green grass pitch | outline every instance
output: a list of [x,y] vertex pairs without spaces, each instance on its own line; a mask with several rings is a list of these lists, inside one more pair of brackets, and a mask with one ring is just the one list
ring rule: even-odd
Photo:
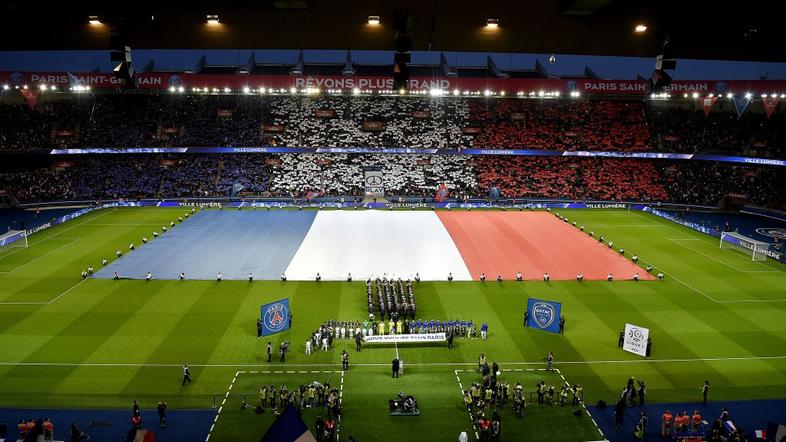
[[[167,400],[171,409],[212,407],[214,396],[223,397],[238,370],[250,372],[239,377],[240,386],[254,393],[260,383],[289,377],[298,385],[314,371],[340,370],[340,350],[351,351],[351,368],[344,376],[342,434],[370,441],[393,430],[404,440],[422,440],[435,433],[452,439],[471,426],[461,399],[457,377],[471,383],[472,370],[481,351],[500,364],[512,381],[520,373],[526,391],[532,391],[535,382],[526,370],[543,367],[542,359],[549,350],[556,354],[556,366],[569,382],[584,384],[587,403],[613,399],[631,374],[648,382],[648,403],[697,400],[703,379],[712,381],[710,400],[786,398],[786,265],[751,261],[739,252],[719,249],[717,240],[644,213],[608,210],[559,211],[640,257],[640,264],[650,263],[667,274],[665,281],[631,282],[473,282],[424,282],[415,287],[419,315],[425,318],[465,318],[489,322],[489,340],[457,340],[453,352],[441,346],[368,347],[358,354],[350,341],[338,341],[335,351],[306,356],[302,344],[324,319],[362,319],[366,312],[364,283],[246,281],[143,281],[81,280],[79,273],[90,264],[98,268],[102,258],[113,259],[115,252],[183,214],[185,209],[129,208],[101,210],[31,236],[29,248],[0,250],[0,403],[4,407],[127,408],[134,398],[149,409],[159,400]],[[294,316],[293,329],[273,337],[274,346],[284,339],[293,343],[287,364],[265,363],[264,342],[256,339],[255,321],[262,303],[289,296]],[[522,328],[521,319],[527,297],[561,301],[567,321],[563,337]],[[269,420],[231,405],[220,416],[211,440],[258,440]],[[654,352],[648,361],[617,349],[617,335],[627,321],[650,328]],[[390,418],[386,401],[401,390],[418,396],[423,414],[414,418]],[[553,441],[599,438],[588,418]],[[509,437],[519,424],[524,432],[537,420],[503,415]],[[391,380],[388,365],[397,351],[405,362],[405,376]],[[545,421],[574,426],[576,417],[541,411]],[[182,388],[180,364],[190,363],[194,383]],[[233,427],[250,430],[233,434]]]

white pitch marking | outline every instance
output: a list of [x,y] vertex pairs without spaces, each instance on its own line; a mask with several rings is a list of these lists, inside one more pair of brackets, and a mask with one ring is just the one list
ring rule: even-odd
[[13,273],[15,271],[28,265],[54,253],[64,248],[81,239],[82,238],[76,238],[61,246],[54,249],[27,262],[22,264],[11,270],[7,271],[1,271],[0,273],[5,274]]

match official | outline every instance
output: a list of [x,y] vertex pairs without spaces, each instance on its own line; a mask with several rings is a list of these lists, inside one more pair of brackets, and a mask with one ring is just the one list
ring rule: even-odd
[[182,384],[184,387],[187,383],[191,383],[192,381],[190,376],[190,372],[189,368],[187,364],[183,364],[183,379]]

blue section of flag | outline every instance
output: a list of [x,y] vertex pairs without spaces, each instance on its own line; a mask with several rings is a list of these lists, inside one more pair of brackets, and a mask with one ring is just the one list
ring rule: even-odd
[[266,336],[287,330],[290,326],[289,315],[290,311],[289,306],[289,298],[276,301],[262,305],[261,309],[262,329],[262,336]]
[[529,313],[528,327],[550,332],[555,333],[559,333],[559,322],[561,315],[561,303],[531,298],[528,301],[527,310]]

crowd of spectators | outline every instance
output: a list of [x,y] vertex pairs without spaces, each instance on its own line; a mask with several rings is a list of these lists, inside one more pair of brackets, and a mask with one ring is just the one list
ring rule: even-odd
[[480,197],[525,198],[557,198],[573,200],[668,202],[716,206],[725,198],[734,198],[754,205],[778,207],[786,203],[786,172],[780,167],[731,164],[701,161],[567,157],[492,156],[488,155],[276,154],[185,154],[181,155],[107,155],[73,156],[66,161],[58,161],[41,168],[0,173],[0,193],[12,202],[173,197],[218,197],[241,196],[312,198],[322,196],[360,198],[364,196],[364,167],[382,168],[384,180],[385,197],[396,201],[398,197],[418,197],[433,198],[442,184],[448,189],[449,198],[461,200]]
[[[700,107],[696,107],[692,104],[677,106],[660,106],[653,104],[646,107],[646,118],[652,134],[651,150],[674,152],[705,152],[734,153],[747,156],[782,157],[786,152],[786,116],[783,111],[774,113],[769,119],[762,110],[747,112],[738,116],[732,105],[724,101],[716,102],[712,112],[706,115]],[[762,107],[761,102],[753,102],[749,107]]]
[[641,102],[580,100],[509,100],[474,100],[469,103],[473,127],[482,127],[482,132],[472,143],[474,147],[501,149],[606,150],[639,151],[648,149],[649,132],[645,121]]
[[362,196],[364,192],[364,167],[373,166],[381,167],[383,171],[385,193],[397,196],[414,196],[433,197],[438,186],[444,184],[454,196],[473,195],[476,187],[475,175],[468,161],[469,157],[462,155],[443,156],[421,155],[327,154],[283,154],[278,157],[280,161],[270,181],[270,190],[273,195],[302,197],[311,192],[318,195],[341,195]]
[[642,151],[650,150],[687,152],[710,151],[777,156],[786,152],[786,114],[781,108],[768,119],[760,102],[754,101],[740,118],[728,102],[718,101],[710,114],[705,116],[699,100],[672,101],[608,100],[589,98],[490,98],[468,97],[316,95],[219,95],[156,93],[102,93],[98,94],[41,95],[34,110],[17,100],[0,97],[0,150],[23,150],[74,147],[88,148],[258,146],[464,149],[471,148]]
[[644,160],[595,158],[591,159],[554,157],[518,157],[478,156],[473,162],[481,189],[498,188],[503,197],[555,198],[593,200],[640,201],[669,201],[673,199],[666,191],[662,184],[657,161]]

